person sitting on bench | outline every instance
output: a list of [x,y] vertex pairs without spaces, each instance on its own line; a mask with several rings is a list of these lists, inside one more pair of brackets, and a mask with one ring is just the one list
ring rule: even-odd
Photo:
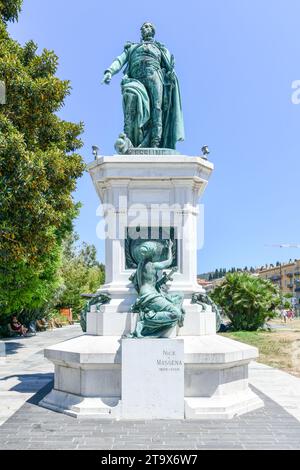
[[13,332],[17,333],[21,336],[26,336],[28,329],[18,321],[17,316],[14,315],[11,320],[10,325]]

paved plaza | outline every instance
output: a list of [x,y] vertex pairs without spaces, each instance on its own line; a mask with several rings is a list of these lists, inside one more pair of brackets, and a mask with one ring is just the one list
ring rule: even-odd
[[250,384],[265,402],[265,407],[229,421],[108,421],[83,418],[77,419],[41,408],[38,403],[50,390],[53,384],[53,365],[43,357],[43,348],[80,335],[82,330],[77,326],[71,326],[41,333],[34,337],[22,338],[13,338],[6,341],[7,356],[5,364],[0,364],[0,449],[100,449],[132,450],[143,449],[147,450],[192,449],[300,449],[300,379],[285,373],[257,363],[250,364]]

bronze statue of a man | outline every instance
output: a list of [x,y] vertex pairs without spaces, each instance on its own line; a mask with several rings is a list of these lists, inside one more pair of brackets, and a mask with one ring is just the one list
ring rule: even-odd
[[124,132],[134,147],[159,147],[175,149],[177,141],[184,141],[184,128],[180,93],[178,80],[174,70],[174,58],[165,46],[154,39],[155,33],[155,26],[147,21],[141,28],[142,39],[140,43],[129,42],[125,45],[123,53],[115,59],[109,68],[105,71],[103,82],[109,84],[113,75],[117,73],[126,65],[122,86],[124,117]]

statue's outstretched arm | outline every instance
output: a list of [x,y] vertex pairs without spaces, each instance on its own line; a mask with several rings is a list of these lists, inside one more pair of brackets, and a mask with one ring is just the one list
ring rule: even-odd
[[168,240],[168,256],[167,260],[153,263],[153,265],[156,270],[160,270],[165,269],[171,266],[173,262],[173,255],[172,250],[173,242],[170,240]]
[[102,83],[104,83],[108,84],[111,80],[112,76],[119,72],[123,67],[127,61],[128,55],[127,50],[123,50],[125,51],[119,56],[115,59],[108,69],[106,69],[104,73],[104,77]]

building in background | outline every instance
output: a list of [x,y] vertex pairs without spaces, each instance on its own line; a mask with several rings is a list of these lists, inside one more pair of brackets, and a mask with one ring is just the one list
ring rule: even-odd
[[[269,280],[278,286],[283,295],[290,294],[292,298],[293,305],[297,311],[297,315],[300,315],[300,260],[288,261],[290,262],[284,263],[277,262],[275,266],[271,264],[271,265],[258,268],[244,269],[232,268],[229,272],[248,272],[256,276]],[[202,286],[208,293],[214,290],[217,286],[221,284],[225,278],[224,273],[227,274],[226,270],[216,270],[215,272],[205,273],[198,276],[198,284]],[[217,275],[221,276],[217,278],[213,278]]]
[[271,266],[258,270],[257,273],[261,278],[267,279],[271,281],[278,286],[283,294],[292,294],[293,302],[298,314],[300,313],[300,260],[296,260],[285,263],[279,263],[275,266]]
[[220,278],[216,279],[208,280],[204,278],[200,277],[198,277],[197,280],[198,284],[202,286],[205,290],[207,293],[211,292],[219,285],[224,281],[225,277]]

